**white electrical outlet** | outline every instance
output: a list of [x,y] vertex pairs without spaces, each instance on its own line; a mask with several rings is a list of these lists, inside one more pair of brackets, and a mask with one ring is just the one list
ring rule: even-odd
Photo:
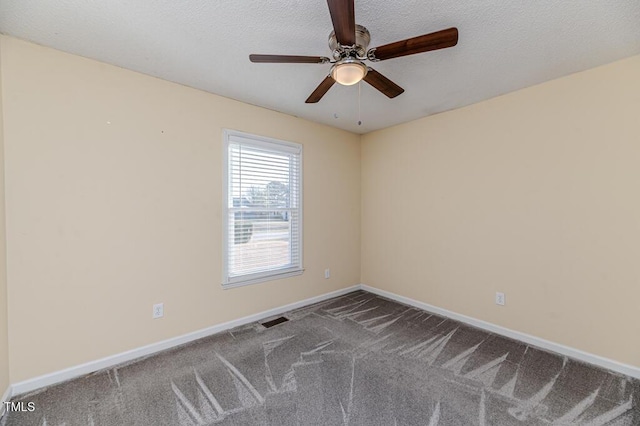
[[163,303],[153,304],[153,318],[155,319],[163,317],[164,313],[164,310]]
[[330,269],[325,269],[325,279],[329,279],[330,277]]
[[504,306],[505,304],[505,294],[501,292],[496,292],[495,301],[496,304],[499,305]]

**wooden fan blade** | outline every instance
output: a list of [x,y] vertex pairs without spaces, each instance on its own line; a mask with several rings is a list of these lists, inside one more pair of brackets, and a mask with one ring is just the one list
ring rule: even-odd
[[337,41],[341,45],[351,46],[355,44],[356,40],[355,33],[355,21],[354,0],[327,0],[328,5]]
[[387,78],[383,75],[371,68],[369,68],[367,74],[364,78],[366,82],[390,98],[393,98],[403,93],[405,90]]
[[327,92],[333,85],[335,81],[331,76],[327,76],[314,91],[308,98],[304,103],[317,103]]
[[249,57],[251,62],[258,63],[326,63],[330,61],[328,57],[312,56],[282,55],[271,55],[255,54],[251,54]]
[[384,60],[409,55],[451,47],[456,45],[458,41],[458,32],[457,28],[450,28],[444,30],[392,43],[374,48],[369,51],[371,59],[378,60]]

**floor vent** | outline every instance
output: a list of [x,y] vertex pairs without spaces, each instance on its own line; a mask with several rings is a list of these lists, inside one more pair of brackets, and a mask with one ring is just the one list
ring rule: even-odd
[[278,317],[278,318],[262,323],[262,325],[266,328],[270,328],[279,324],[289,321],[287,318],[283,317]]

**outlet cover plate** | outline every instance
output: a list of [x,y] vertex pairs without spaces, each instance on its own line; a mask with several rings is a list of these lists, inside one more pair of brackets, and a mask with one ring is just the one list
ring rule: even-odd
[[162,318],[164,314],[164,310],[163,303],[153,304],[153,319],[155,319]]

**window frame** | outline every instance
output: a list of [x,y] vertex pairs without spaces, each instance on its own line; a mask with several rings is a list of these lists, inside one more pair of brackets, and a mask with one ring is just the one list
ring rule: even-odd
[[[290,142],[228,129],[223,129],[223,191],[222,250],[223,254],[222,277],[222,289],[227,289],[249,285],[301,275],[304,271],[303,254],[303,151],[303,144]],[[299,213],[298,228],[299,264],[274,270],[247,274],[235,277],[229,277],[229,210],[234,207],[229,205],[229,181],[230,177],[229,158],[229,145],[235,143],[244,143],[250,146],[269,149],[280,148],[282,153],[295,154],[299,156],[298,178],[299,184],[298,208]]]

